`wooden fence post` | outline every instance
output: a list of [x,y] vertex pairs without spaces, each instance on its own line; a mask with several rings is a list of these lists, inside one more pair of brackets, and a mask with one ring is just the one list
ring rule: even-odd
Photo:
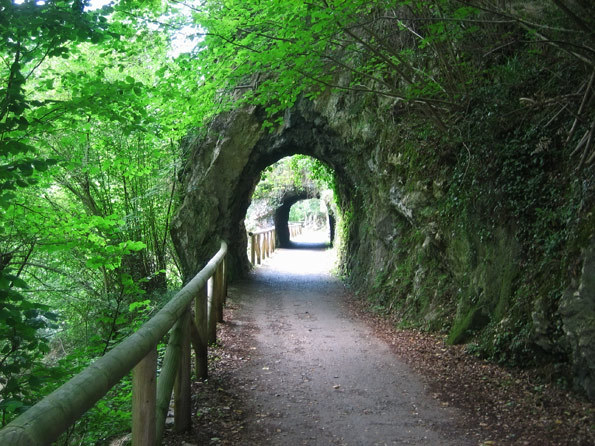
[[160,445],[165,426],[165,422],[169,409],[171,397],[178,369],[181,351],[182,326],[182,322],[179,318],[171,331],[170,338],[166,351],[157,385],[156,422],[156,442]]
[[223,302],[227,304],[228,290],[228,272],[227,270],[228,266],[226,258],[222,258],[222,268],[223,274],[222,272],[223,290]]
[[195,345],[196,353],[195,363],[196,375],[198,379],[204,380],[208,378],[208,343],[207,338],[208,328],[208,288],[206,284],[201,289],[195,299],[195,323],[198,333],[197,345]]
[[272,231],[272,250],[275,251],[276,247],[276,231],[274,228]]
[[207,340],[208,344],[216,343],[216,331],[217,315],[215,275],[209,279],[208,306],[207,329]]
[[263,262],[265,258],[264,249],[264,236],[262,233],[258,235],[259,239],[258,247],[259,251],[257,254],[258,258],[258,262],[259,264]]
[[269,253],[269,257],[272,255],[273,249],[272,250],[273,244],[272,235],[272,231],[268,231],[268,243]]
[[217,266],[214,278],[214,302],[216,302],[216,310],[217,322],[223,322],[223,267],[222,263],[218,263],[220,264]]
[[255,246],[256,236],[255,234],[251,234],[251,261],[252,265],[255,265],[255,260],[256,248]]
[[156,381],[157,359],[157,351],[154,347],[150,353],[135,366],[132,373],[132,446],[156,445]]
[[174,389],[174,431],[178,433],[187,431],[191,426],[191,410],[192,412],[191,399],[190,368],[191,368],[190,347],[190,332],[191,314],[189,309],[180,317],[181,331],[181,352],[176,379]]
[[[273,227],[272,229],[264,230],[253,233],[249,232],[248,234],[250,238],[250,260],[253,266],[259,265],[273,254],[276,248],[276,231]],[[291,235],[295,235],[295,227],[290,224],[289,229]],[[224,295],[226,298],[227,294],[225,291]]]

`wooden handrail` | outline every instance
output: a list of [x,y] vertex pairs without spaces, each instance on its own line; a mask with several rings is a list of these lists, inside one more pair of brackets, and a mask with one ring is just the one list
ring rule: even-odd
[[264,234],[270,232],[274,230],[274,227],[270,227],[272,228],[269,228],[261,230],[254,232],[249,232],[250,235],[257,235]]
[[275,249],[276,245],[276,231],[274,227],[254,232],[248,232],[251,241],[250,252],[250,259],[252,264],[255,265],[260,264],[262,260],[263,260],[270,256]]
[[297,223],[289,223],[288,226],[290,237],[293,237],[302,233],[303,225],[302,221]]
[[[161,310],[134,333],[77,375],[0,430],[0,445],[42,445],[51,443],[100,399],[144,358],[152,355],[158,343],[188,309],[192,300],[200,294],[207,282],[217,271],[227,252],[227,244],[221,241],[221,248],[200,272],[173,297]],[[224,288],[223,284],[224,280],[218,279],[219,287],[217,291],[218,296],[213,295],[213,304],[222,305],[223,298],[220,294]],[[155,438],[158,443],[161,438]]]

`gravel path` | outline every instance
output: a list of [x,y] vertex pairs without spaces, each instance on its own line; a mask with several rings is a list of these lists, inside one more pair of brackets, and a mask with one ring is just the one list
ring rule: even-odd
[[242,339],[249,357],[234,373],[235,390],[241,394],[245,405],[244,444],[291,445],[402,445],[456,445],[477,444],[464,436],[464,431],[457,427],[458,414],[453,408],[441,406],[436,400],[426,395],[422,382],[411,369],[396,357],[385,342],[376,337],[372,329],[350,316],[345,306],[343,285],[329,273],[333,262],[332,252],[319,249],[291,249],[278,251],[244,281],[230,288],[230,298],[237,307],[230,328],[235,338]]

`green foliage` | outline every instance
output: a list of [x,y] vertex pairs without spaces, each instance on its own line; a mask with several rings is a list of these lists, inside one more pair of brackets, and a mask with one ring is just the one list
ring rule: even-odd
[[[180,163],[174,141],[186,132],[191,116],[183,114],[191,103],[181,87],[176,96],[162,83],[181,67],[170,59],[166,35],[150,28],[144,17],[134,20],[124,6],[88,12],[83,2],[57,1],[15,3],[0,1],[0,56],[4,62],[0,68],[0,333],[0,394],[2,425],[126,336],[152,311],[155,293],[167,290],[165,271],[176,281],[168,230],[176,196],[173,179]],[[124,421],[109,428],[113,430],[124,427]]]
[[330,167],[320,161],[308,156],[300,155],[284,158],[265,169],[261,175],[261,179],[257,186],[253,195],[253,199],[269,198],[274,201],[280,199],[280,194],[287,190],[304,190],[308,189],[322,191],[331,188],[334,184],[334,173]]
[[38,124],[27,115],[29,110],[39,108],[44,102],[27,99],[25,88],[26,81],[45,60],[51,58],[68,58],[70,54],[69,44],[74,41],[85,41],[100,42],[104,37],[104,20],[100,20],[101,15],[83,14],[82,5],[75,1],[51,1],[40,3],[32,1],[16,4],[9,0],[4,0],[0,5],[0,53],[5,62],[0,69],[0,77],[4,80],[0,88],[0,155],[3,159],[0,165],[0,204],[6,208],[16,187],[24,187],[35,182],[31,178],[34,170],[45,171],[55,161],[36,158],[30,155],[36,152],[30,140],[31,126]]
[[132,380],[130,374],[121,380],[118,384],[111,389],[105,397],[98,401],[96,405],[82,416],[77,422],[75,426],[60,437],[56,444],[61,445],[79,444],[80,445],[90,445],[107,444],[116,437],[121,436],[123,432],[129,431],[131,422]]
[[[209,80],[220,79],[224,89],[231,91],[241,85],[245,91],[241,99],[262,105],[277,122],[281,119],[277,114],[293,104],[301,93],[314,98],[326,89],[345,89],[414,101],[421,97],[441,98],[445,89],[438,77],[432,74],[430,68],[417,66],[419,55],[378,34],[378,29],[387,26],[399,27],[406,32],[410,30],[398,16],[391,20],[388,15],[381,12],[410,8],[417,14],[430,15],[427,26],[428,34],[417,43],[418,50],[439,55],[448,35],[456,38],[455,29],[462,36],[465,32],[458,22],[435,22],[436,16],[451,7],[450,2],[440,2],[442,9],[428,7],[422,2],[385,1],[373,3],[362,1],[321,4],[309,4],[287,1],[264,5],[258,1],[226,2],[224,9],[220,2],[216,0],[203,3],[203,8],[194,15],[195,20],[208,32],[199,50],[205,64]],[[458,6],[454,12],[462,19],[474,14],[475,10]],[[348,85],[337,82],[337,78],[347,70],[352,76]],[[450,70],[454,70],[461,62],[451,61]],[[366,54],[361,48],[372,49]],[[225,58],[229,54],[234,54],[233,58]]]
[[329,189],[334,190],[335,186],[335,175],[333,169],[326,164],[319,160],[305,155],[295,155],[289,158],[289,166],[293,173],[294,185],[298,186],[304,182],[312,182],[316,184],[317,188],[321,191]]
[[296,187],[300,187],[302,182],[302,178],[296,178],[297,173],[291,169],[291,158],[284,158],[269,166],[263,170],[260,180],[253,194],[253,199],[259,199],[271,197],[275,197],[281,193],[286,189],[290,189]]
[[301,200],[290,208],[289,219],[290,222],[302,222],[307,220],[314,221],[321,221],[326,222],[326,213],[321,208],[321,201],[318,199]]
[[[0,4],[0,55],[4,62],[0,68],[0,132],[0,291],[0,352],[0,395],[2,399],[2,425],[32,402],[43,384],[41,359],[49,350],[48,330],[55,328],[56,314],[50,311],[50,306],[28,300],[21,292],[29,287],[23,278],[25,262],[33,255],[35,242],[21,239],[10,244],[10,233],[16,222],[10,219],[21,190],[38,184],[39,175],[57,163],[55,159],[39,157],[32,136],[39,124],[30,114],[45,103],[27,98],[25,84],[43,62],[50,58],[68,58],[70,53],[69,46],[73,41],[87,41],[99,42],[103,39],[104,27],[99,15],[84,14],[78,2],[50,1],[41,4],[30,1],[19,4],[4,0]],[[22,249],[26,260],[19,262],[18,255]]]
[[[40,371],[44,370],[41,361],[43,355],[49,351],[49,341],[42,333],[47,330],[55,328],[56,314],[52,313],[49,306],[38,303],[28,301],[19,290],[27,288],[26,283],[16,275],[10,273],[9,269],[3,268],[0,271],[0,412],[2,416],[2,425],[16,413],[24,411],[34,401],[36,393],[44,383]],[[36,373],[29,373],[36,368]]]

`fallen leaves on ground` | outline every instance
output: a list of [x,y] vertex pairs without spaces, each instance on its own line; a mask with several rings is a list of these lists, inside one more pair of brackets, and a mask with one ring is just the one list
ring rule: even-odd
[[[238,330],[233,330],[234,321],[233,313],[237,307],[230,303],[225,310],[224,318],[225,322],[218,327],[218,343],[209,349],[209,379],[203,382],[197,381],[192,384],[193,396],[193,422],[192,431],[180,434],[175,434],[170,427],[166,432],[163,444],[169,446],[181,446],[214,445],[228,446],[246,444],[245,422],[246,418],[246,410],[241,393],[234,386],[233,372],[244,363],[250,359],[250,348],[245,339],[238,338]],[[258,440],[251,439],[249,444],[258,444]]]
[[595,405],[583,400],[578,396],[547,383],[534,371],[508,368],[482,360],[466,352],[464,346],[445,346],[445,336],[412,330],[395,329],[395,322],[372,313],[363,302],[346,293],[346,302],[352,314],[373,326],[377,335],[391,346],[391,350],[422,376],[432,396],[443,404],[458,408],[465,419],[463,423],[470,434],[477,438],[480,445],[563,445],[590,446],[595,445]]
[[[412,330],[395,329],[395,322],[374,314],[362,302],[346,292],[345,301],[353,317],[363,320],[374,328],[376,335],[390,345],[394,353],[422,376],[428,388],[428,393],[443,406],[456,407],[462,417],[461,426],[480,446],[541,445],[595,446],[595,406],[570,393],[543,382],[536,373],[529,370],[508,369],[479,359],[465,352],[464,346],[446,346],[444,336]],[[250,360],[251,346],[247,337],[238,338],[238,330],[233,329],[235,307],[231,304],[225,311],[225,323],[221,325],[218,334],[219,345],[210,350],[209,381],[193,383],[195,414],[192,433],[174,434],[168,429],[164,445],[219,445],[266,444],[266,438],[258,439],[258,431],[245,426],[246,414],[241,390],[234,385],[234,371]]]

